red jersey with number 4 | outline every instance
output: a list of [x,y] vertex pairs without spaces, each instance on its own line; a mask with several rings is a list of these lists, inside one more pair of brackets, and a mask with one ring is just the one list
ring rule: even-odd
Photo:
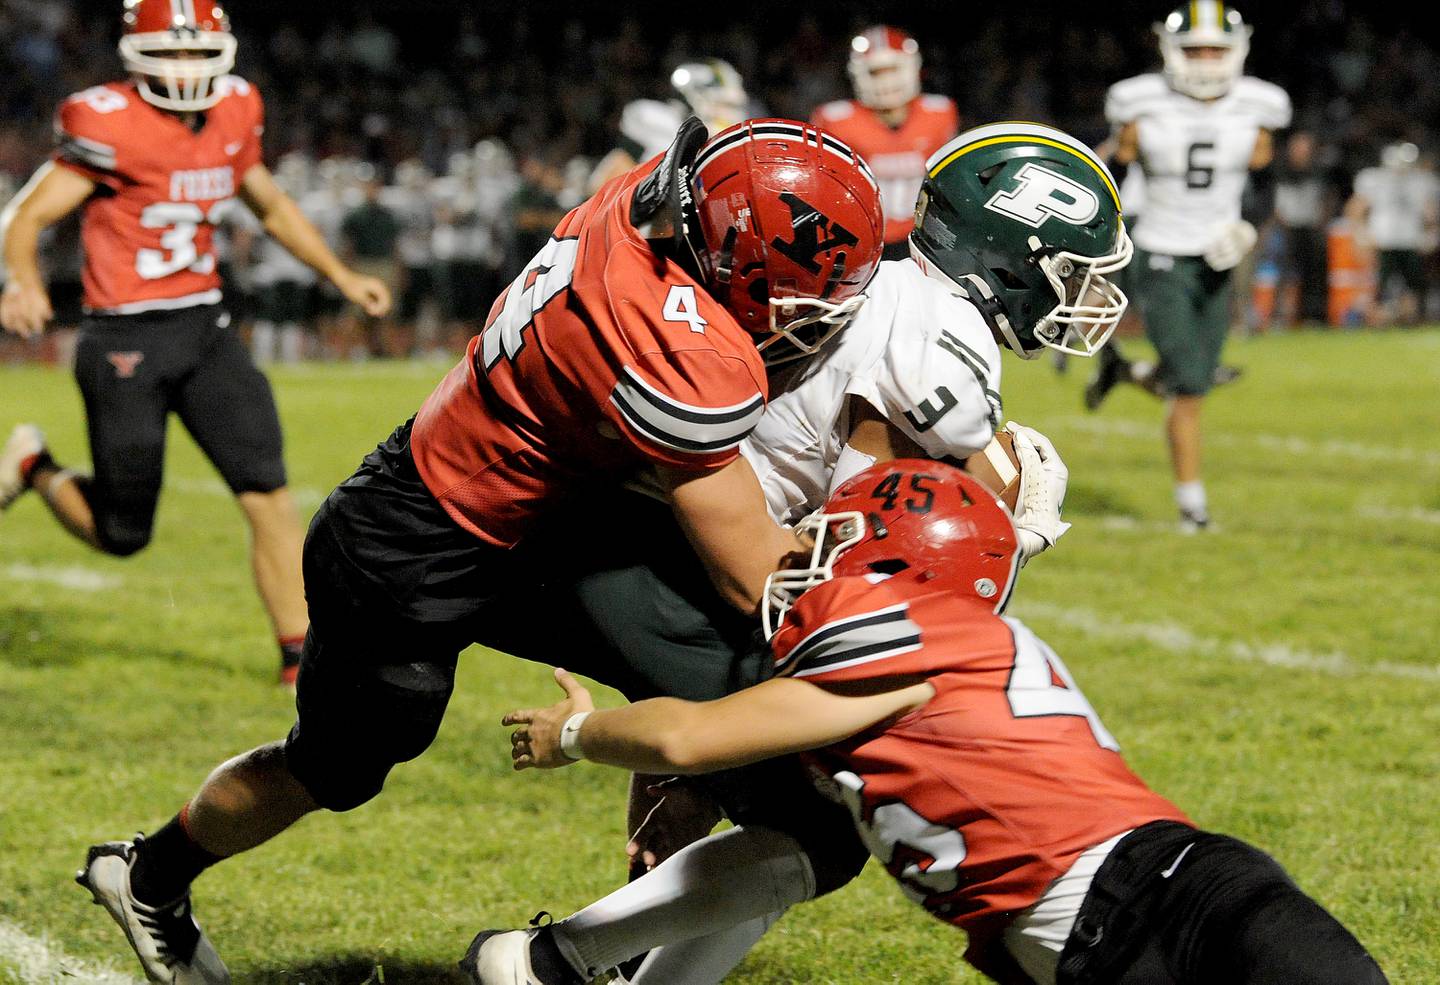
[[263,110],[259,92],[239,76],[223,76],[214,83],[223,98],[203,115],[203,127],[194,132],[175,114],[154,107],[141,98],[132,82],[116,82],[88,89],[66,98],[56,113],[54,161],[96,182],[98,191],[85,203],[82,222],[84,304],[89,311],[119,313],[180,308],[220,301],[220,282],[212,242],[216,212],[234,197],[245,172],[260,160]]
[[821,684],[911,676],[929,679],[938,693],[927,705],[886,728],[877,728],[811,754],[853,812],[862,838],[910,896],[939,918],[965,929],[971,941],[965,957],[985,971],[986,953],[1012,918],[1029,906],[1087,850],[1116,835],[1156,819],[1190,822],[1178,808],[1149,789],[1124,763],[1117,746],[1054,651],[1016,619],[996,616],[983,605],[916,587],[896,587],[853,575],[820,585],[801,596],[772,642],[778,672]]
[[944,96],[923,94],[906,106],[906,117],[899,127],[890,127],[875,111],[854,100],[843,100],[823,104],[814,111],[812,122],[829,130],[852,147],[870,165],[879,185],[885,219],[885,243],[903,241],[912,230],[916,201],[926,173],[925,163],[930,156],[958,133],[959,116],[955,102]]
[[764,366],[752,337],[677,264],[656,254],[628,218],[637,186],[655,169],[658,159],[610,182],[560,222],[549,242],[495,303],[483,333],[470,341],[466,355],[423,404],[412,429],[411,448],[421,478],[455,521],[488,543],[513,547],[536,514],[585,482],[623,475],[648,462],[698,472],[720,468],[737,458],[739,445],[763,413],[767,392]]

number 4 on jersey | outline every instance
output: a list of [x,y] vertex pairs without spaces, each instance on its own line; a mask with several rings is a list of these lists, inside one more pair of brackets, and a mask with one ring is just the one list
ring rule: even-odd
[[1006,689],[1006,695],[1013,715],[1018,718],[1065,715],[1086,718],[1098,745],[1113,751],[1119,751],[1119,744],[1100,720],[1098,715],[1080,690],[1058,654],[1023,625],[1009,618],[1004,618],[1014,634],[1016,650],[1015,662]]
[[694,285],[672,285],[666,297],[662,311],[662,316],[666,321],[688,323],[692,332],[703,334],[708,323],[699,315]]

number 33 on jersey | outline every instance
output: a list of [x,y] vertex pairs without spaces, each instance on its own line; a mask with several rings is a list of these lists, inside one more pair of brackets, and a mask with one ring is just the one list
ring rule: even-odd
[[154,107],[140,98],[132,82],[115,82],[71,95],[57,110],[55,162],[96,182],[97,191],[84,206],[82,233],[85,257],[83,277],[85,307],[91,312],[120,314],[185,307],[220,301],[220,283],[213,248],[213,225],[234,197],[247,170],[260,162],[263,109],[259,93],[244,79],[224,75],[214,83],[220,100],[204,114],[199,130],[193,130],[179,116]]

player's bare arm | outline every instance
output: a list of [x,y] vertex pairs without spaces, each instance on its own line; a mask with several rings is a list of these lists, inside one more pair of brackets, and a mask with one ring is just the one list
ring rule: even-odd
[[783,565],[783,559],[804,547],[792,532],[775,524],[767,512],[763,491],[751,466],[742,456],[728,465],[711,473],[699,474],[664,468],[659,470],[660,481],[668,493],[678,522],[695,548],[723,599],[745,612],[756,612],[769,574]]
[[38,240],[42,231],[78,208],[94,192],[95,182],[75,171],[48,162],[41,166],[0,215],[4,262],[9,278],[0,297],[0,327],[24,337],[37,336],[53,316],[53,310],[37,262]]
[[370,316],[381,317],[389,312],[392,302],[390,290],[382,281],[356,272],[347,267],[328,246],[319,230],[305,217],[296,204],[276,183],[268,168],[257,163],[245,172],[240,185],[240,197],[262,223],[266,231],[303,262],[331,281],[347,299],[361,307]]
[[1124,125],[1114,136],[1113,155],[1108,159],[1113,163],[1119,165],[1130,165],[1139,159],[1140,154],[1138,128],[1138,123],[1133,121]]
[[1274,139],[1272,130],[1261,128],[1258,133],[1249,164],[1250,170],[1255,171],[1262,170],[1270,166],[1274,159]]
[[650,699],[621,708],[596,711],[588,691],[562,668],[554,676],[567,698],[547,708],[511,711],[501,724],[519,726],[512,735],[512,757],[515,769],[560,767],[576,761],[561,748],[561,734],[574,715],[588,713],[584,719],[572,725],[584,759],[635,770],[687,774],[713,772],[829,745],[923,706],[936,692],[930,683],[902,677],[870,689],[816,684],[791,678],[777,678],[718,700],[698,703],[671,698]]

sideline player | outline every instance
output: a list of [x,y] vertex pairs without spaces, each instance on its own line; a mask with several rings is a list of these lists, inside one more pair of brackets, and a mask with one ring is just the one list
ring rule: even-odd
[[[764,599],[777,678],[715,702],[695,703],[663,698],[598,712],[585,689],[561,669],[555,675],[567,698],[548,708],[506,714],[516,769],[560,767],[582,759],[640,770],[701,773],[806,750],[817,784],[849,809],[860,837],[911,899],[969,936],[965,959],[997,981],[1038,985],[1261,985],[1378,985],[1386,978],[1354,936],[1296,886],[1270,855],[1234,839],[1198,829],[1180,809],[1151,790],[1125,766],[1119,748],[1057,654],[1018,619],[1002,616],[1018,569],[1014,528],[998,503],[975,479],[940,463],[898,460],[859,473],[802,527],[815,541],[798,566],[773,573]],[[702,841],[629,886],[557,924],[530,931],[480,933],[461,965],[478,985],[573,985],[648,946],[720,932],[729,923],[788,905],[774,872],[805,866],[804,855],[771,832],[740,827]],[[623,894],[648,899],[645,914],[607,923],[606,913]],[[526,978],[514,977],[517,953],[529,963]],[[666,982],[689,985],[710,979],[687,975]]]
[[1181,529],[1190,533],[1207,529],[1210,517],[1201,471],[1201,406],[1215,382],[1221,351],[1229,327],[1232,272],[1256,243],[1256,230],[1241,215],[1241,201],[1250,172],[1268,167],[1273,159],[1273,132],[1289,125],[1292,109],[1287,94],[1275,85],[1242,74],[1251,32],[1237,11],[1218,0],[1200,0],[1180,6],[1156,27],[1165,71],[1116,82],[1107,95],[1106,116],[1116,130],[1114,162],[1141,165],[1145,183],[1145,217],[1135,230],[1136,260],[1128,282],[1138,298],[1148,338],[1158,351],[1158,364],[1128,363],[1114,351],[1104,357],[1086,392],[1086,405],[1094,410],[1117,382],[1135,382],[1168,402],[1166,429]]
[[[760,479],[772,517],[789,524],[821,507],[837,485],[876,461],[912,456],[961,461],[986,445],[1000,419],[1000,341],[1027,360],[1051,348],[1092,355],[1125,311],[1124,298],[1109,280],[1131,253],[1113,182],[1095,153],[1060,130],[1013,122],[974,128],[941,149],[930,162],[912,260],[881,263],[865,306],[816,356],[773,373],[771,403],[740,449]],[[619,495],[552,518],[540,536],[547,577],[543,592],[526,587],[505,610],[514,627],[499,648],[543,662],[546,653],[576,653],[582,673],[618,688],[631,700],[661,695],[708,701],[764,678],[761,654],[754,646],[755,622],[721,604],[688,543],[659,506],[634,495]],[[809,858],[815,896],[837,889],[857,875],[866,855],[844,814],[814,795],[798,763],[777,761],[700,782],[732,821],[776,829],[795,838]],[[1047,548],[1068,528],[1059,517],[1068,474],[1053,447],[1038,432],[1012,426],[1023,464],[1019,509],[1023,559]],[[639,870],[710,830],[714,815],[676,816],[674,802],[689,803],[688,792],[672,784],[632,848]],[[705,959],[721,971],[740,959],[766,927],[762,923],[739,933]],[[653,807],[642,799],[632,808],[632,832]],[[670,971],[650,969],[658,982],[688,961],[670,952]]]
[[0,506],[9,506],[25,489],[36,489],[64,529],[99,551],[123,558],[148,545],[162,482],[167,417],[176,413],[236,496],[252,531],[252,562],[257,585],[282,649],[281,679],[292,684],[307,623],[300,568],[302,524],[286,484],[280,425],[269,383],[248,357],[225,312],[212,244],[214,225],[236,195],[256,214],[268,233],[366,310],[384,312],[391,302],[384,285],[344,267],[261,162],[262,103],[257,89],[230,72],[237,44],[215,0],[128,2],[119,53],[132,78],[85,90],[64,100],[56,117],[57,149],[6,210],[3,220],[4,265],[10,274],[0,299],[0,326],[24,337],[37,336],[54,314],[36,260],[40,231],[83,207],[85,318],[77,342],[75,373],[85,404],[94,476],[82,476],[55,463],[36,425],[19,424],[0,455]]
[[916,196],[926,175],[926,160],[958,133],[957,105],[946,96],[921,93],[921,57],[916,39],[892,26],[874,26],[853,37],[847,67],[856,98],[825,103],[813,113],[813,122],[838,134],[869,162],[879,180],[886,217],[886,259],[902,259],[909,256],[907,238],[913,227]]
[[1424,316],[1428,293],[1424,254],[1432,251],[1440,228],[1440,181],[1431,167],[1421,161],[1418,146],[1405,140],[1383,147],[1379,167],[1366,167],[1355,176],[1353,193],[1343,211],[1364,251],[1374,255],[1376,294],[1368,319],[1371,324],[1384,324],[1393,319],[1401,325],[1413,326]]
[[[752,116],[751,101],[738,71],[727,61],[715,57],[679,64],[670,75],[670,84],[678,97],[666,100],[638,99],[623,106],[620,121],[620,143],[596,163],[587,185],[591,194],[606,182],[662,152],[670,145],[680,125],[688,115],[696,115],[711,133],[717,133]],[[869,156],[857,148],[862,157]]]
[[473,642],[488,642],[507,586],[544,578],[546,557],[527,569],[521,544],[544,513],[568,509],[587,491],[616,482],[646,463],[656,465],[677,517],[724,597],[743,611],[757,608],[767,573],[799,543],[766,515],[762,490],[736,449],[763,411],[768,390],[761,354],[797,331],[843,324],[865,301],[864,289],[880,259],[882,222],[877,187],[862,160],[841,142],[808,124],[753,120],[706,141],[704,127],[692,118],[683,125],[669,153],[610,183],[569,215],[493,307],[486,328],[413,418],[397,428],[323,504],[310,528],[305,551],[305,579],[311,620],[298,682],[296,723],[286,739],[259,747],[220,765],[176,816],[150,839],[93,846],[78,879],[119,923],[154,981],[226,982],[229,975],[190,914],[189,885],[207,866],[265,842],[313,810],[350,811],[378,795],[393,765],[418,757],[434,739],[450,696],[459,652]]

